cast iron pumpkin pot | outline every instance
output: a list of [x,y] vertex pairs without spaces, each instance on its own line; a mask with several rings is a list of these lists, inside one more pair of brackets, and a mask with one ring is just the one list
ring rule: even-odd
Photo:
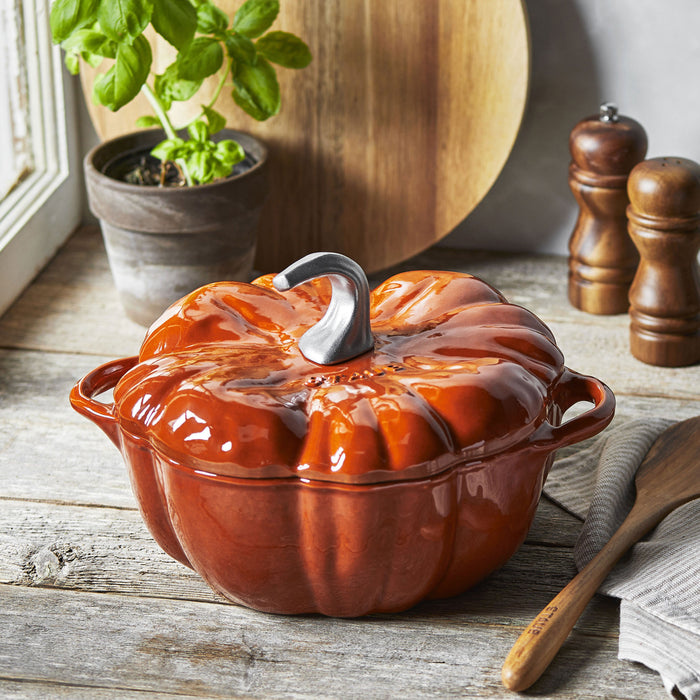
[[[122,451],[143,517],[156,541],[172,557],[196,570],[219,594],[247,606],[272,613],[316,613],[345,617],[407,609],[423,599],[453,596],[469,588],[507,561],[525,539],[555,450],[596,434],[613,419],[614,394],[601,381],[569,371],[549,329],[529,311],[508,303],[496,289],[467,274],[416,270],[390,278],[370,294],[363,271],[348,258],[327,252],[305,257],[274,278],[265,276],[251,284],[224,282],[204,286],[172,306],[148,331],[139,356],[108,362],[85,376],[70,393],[73,407],[96,423]],[[562,414],[580,400],[595,406],[561,425]],[[112,404],[94,398],[113,387]]]

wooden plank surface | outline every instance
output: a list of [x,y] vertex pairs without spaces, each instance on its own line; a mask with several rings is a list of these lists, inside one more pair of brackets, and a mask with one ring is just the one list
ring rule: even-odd
[[[314,250],[332,250],[348,254],[369,270],[376,270],[417,253],[448,233],[468,215],[492,186],[511,150],[525,109],[529,74],[529,40],[525,10],[522,0],[308,0],[301,2],[283,2],[275,28],[296,33],[308,41],[315,60],[303,71],[278,70],[282,99],[281,113],[263,124],[248,117],[233,103],[227,88],[217,106],[227,117],[229,125],[259,135],[270,147],[271,193],[261,221],[257,261],[260,270],[275,271]],[[143,97],[115,114],[94,105],[89,97],[86,102],[97,131],[103,138],[133,130],[136,117],[152,112]],[[177,105],[175,124],[185,124],[197,114],[219,78],[213,77],[192,105]],[[172,50],[163,40],[154,42],[156,70],[163,71],[172,59]],[[232,17],[240,0],[222,0],[217,4]],[[84,70],[84,81],[89,95],[95,73]]]
[[[581,523],[543,498],[525,544],[503,568],[472,590],[451,600],[426,602],[405,613],[354,620],[333,620],[312,616],[289,618],[261,614],[221,600],[191,571],[160,552],[140,519],[121,457],[103,434],[69,408],[66,395],[77,378],[105,360],[135,352],[145,331],[124,318],[113,290],[98,233],[90,228],[78,233],[0,322],[0,548],[0,698],[265,697],[514,697],[500,686],[500,664],[520,631],[573,575],[572,551]],[[403,267],[458,268],[476,272],[543,317],[554,329],[571,367],[603,378],[616,389],[620,418],[662,414],[684,417],[700,414],[699,369],[665,370],[637,364],[625,349],[626,319],[591,317],[569,308],[565,295],[566,264],[561,258],[513,257],[431,250]],[[645,668],[617,660],[617,602],[597,595],[557,659],[531,692],[542,698],[666,698],[659,676]]]
[[[467,611],[448,611],[429,603],[404,614],[353,620],[265,615],[237,606],[185,601],[157,601],[141,597],[0,586],[4,602],[3,627],[6,637],[27,640],[24,644],[6,645],[0,658],[0,676],[13,680],[29,677],[39,681],[212,697],[458,697],[477,687],[484,695],[501,694],[498,669],[518,630],[508,625],[484,625],[473,620]],[[552,672],[534,689],[543,697],[582,697],[577,691],[582,678],[593,678],[601,697],[622,697],[630,682],[647,698],[662,698],[665,694],[652,675],[622,663],[609,664],[617,646],[614,636],[591,636],[574,632]]]

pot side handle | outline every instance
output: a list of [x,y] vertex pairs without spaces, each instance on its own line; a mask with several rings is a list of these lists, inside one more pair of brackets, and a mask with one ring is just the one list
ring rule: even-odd
[[547,422],[543,423],[533,436],[532,444],[535,448],[550,451],[575,444],[600,432],[608,425],[614,416],[615,406],[615,398],[611,389],[598,379],[577,373],[566,368],[553,390],[554,401],[564,413],[575,404],[582,401],[593,403],[593,408],[557,426]]
[[138,363],[138,356],[132,356],[111,361],[100,366],[87,374],[75,385],[71,391],[69,399],[72,406],[77,412],[94,422],[110,439],[120,449],[120,434],[118,421],[115,412],[115,404],[96,401],[94,397],[110,389],[114,388],[124,374]]

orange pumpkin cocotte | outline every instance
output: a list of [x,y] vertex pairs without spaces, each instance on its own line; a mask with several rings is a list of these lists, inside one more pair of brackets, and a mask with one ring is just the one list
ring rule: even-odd
[[[415,271],[393,276],[369,294],[368,350],[348,359],[322,365],[307,358],[325,339],[325,330],[302,352],[299,343],[304,334],[321,322],[333,297],[354,290],[335,270],[278,292],[270,274],[251,283],[221,282],[198,289],[168,309],[150,329],[138,357],[115,361],[96,369],[76,385],[70,397],[75,408],[97,423],[122,451],[145,522],[165,551],[197,571],[215,590],[234,601],[268,612],[351,616],[407,609],[424,598],[452,596],[468,588],[505,562],[521,544],[529,528],[554,451],[599,432],[613,418],[614,398],[604,383],[569,371],[549,329],[529,311],[508,303],[498,291],[475,277],[455,272]],[[594,407],[560,426],[562,413],[579,400],[594,403]],[[113,404],[102,403],[93,397],[113,386]],[[345,309],[350,321],[362,311]]]

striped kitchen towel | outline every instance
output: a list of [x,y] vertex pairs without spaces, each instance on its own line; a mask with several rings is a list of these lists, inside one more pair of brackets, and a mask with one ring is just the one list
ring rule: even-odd
[[[619,658],[643,663],[658,672],[670,695],[675,688],[689,700],[700,700],[700,500],[695,500],[674,511],[643,541],[638,543],[620,561],[602,584],[600,592],[620,599]],[[588,441],[555,461],[545,486],[545,495],[585,522],[574,551],[576,565],[580,569],[598,552],[620,525],[633,504],[635,493],[633,480],[636,470],[654,441],[674,421],[658,418],[646,418],[611,425],[599,438]]]

